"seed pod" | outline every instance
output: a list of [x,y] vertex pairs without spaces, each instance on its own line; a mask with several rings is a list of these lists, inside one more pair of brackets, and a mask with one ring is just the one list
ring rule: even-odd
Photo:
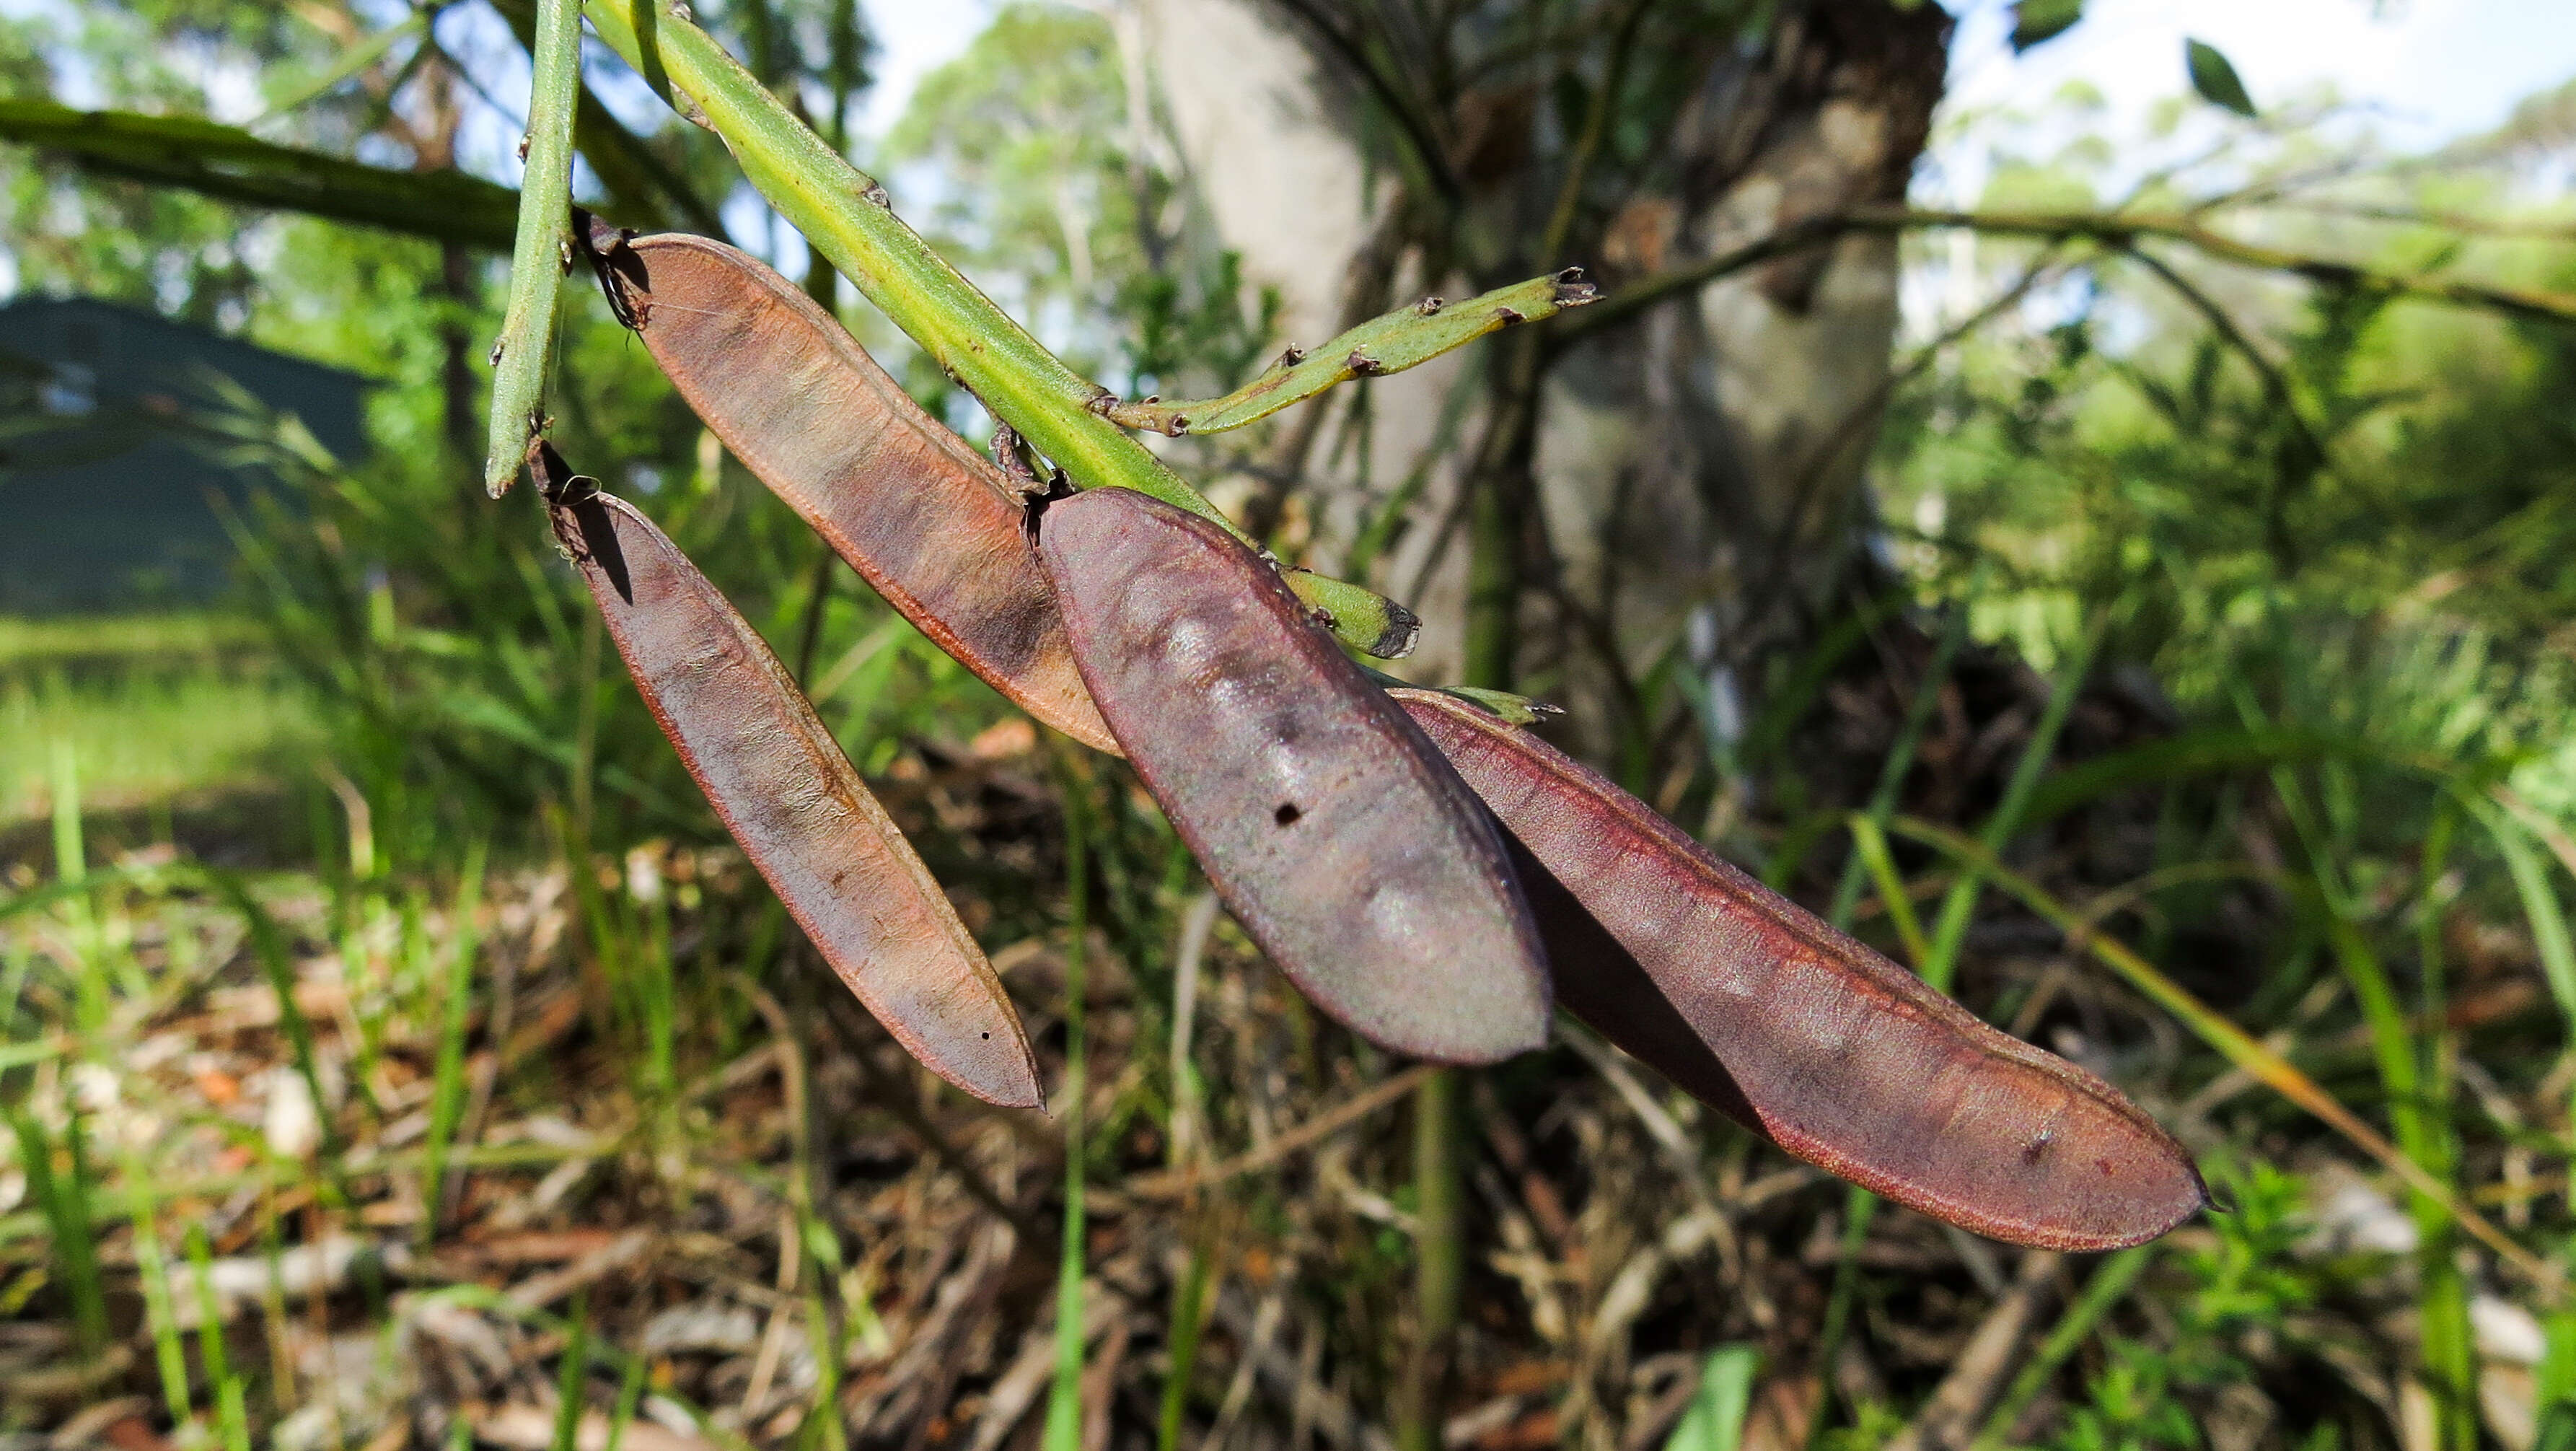
[[777,272],[734,248],[704,238],[672,234],[633,239],[603,276],[622,315],[635,317],[645,345],[694,411],[729,449],[924,634],[1036,718],[1097,749],[1116,749],[1088,698],[1063,642],[1061,618],[1029,551],[1020,504],[1000,470],[919,408],[834,319]]
[[1246,930],[1314,1002],[1365,1039],[1417,1057],[1452,1063],[1492,1062],[1543,1043],[1550,1009],[1538,941],[1492,825],[1463,784],[1412,724],[1309,617],[1274,569],[1212,523],[1132,491],[1104,487],[1044,506],[1039,556],[1054,584],[1083,677],[1121,746]]
[[551,501],[556,535],[575,560],[646,703],[726,826],[833,969],[899,1042],[940,1076],[982,1099],[1005,1106],[1034,1107],[1042,1102],[1034,1056],[998,978],[927,870],[866,787],[766,644],[666,536],[631,507],[565,472],[552,458],[531,462]]
[[1910,1207],[1994,1238],[2057,1250],[2098,1251],[2152,1240],[2202,1208],[2208,1196],[2187,1152],[2116,1089],[2067,1062],[1997,1031],[1911,974],[1725,863],[1632,796],[1528,733],[1450,697],[1407,689],[1397,697],[1516,839],[1515,863],[1546,941],[1558,1001],[1630,1053],[1796,1156]]

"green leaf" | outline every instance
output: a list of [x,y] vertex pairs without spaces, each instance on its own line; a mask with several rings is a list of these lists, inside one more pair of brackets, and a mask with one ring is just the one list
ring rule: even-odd
[[2186,38],[2186,66],[2193,88],[2204,100],[2249,119],[2257,117],[2257,109],[2233,66],[2219,50],[2199,40]]
[[2012,6],[2013,26],[2009,42],[2017,54],[2049,40],[2069,29],[2082,18],[2084,0],[2020,0]]
[[1760,1357],[1752,1345],[1732,1344],[1714,1350],[1704,1364],[1696,1396],[1664,1445],[1664,1451],[1739,1451]]

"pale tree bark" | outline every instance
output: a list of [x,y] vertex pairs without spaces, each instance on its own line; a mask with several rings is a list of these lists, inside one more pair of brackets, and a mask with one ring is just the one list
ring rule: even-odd
[[[1864,481],[1897,323],[1897,257],[1889,237],[1859,237],[1722,280],[1579,340],[1513,334],[1332,400],[1317,418],[1285,423],[1235,483],[1248,514],[1271,510],[1323,568],[1343,568],[1372,519],[1402,490],[1417,491],[1374,579],[1425,615],[1423,646],[1407,673],[1447,681],[1496,669],[1573,709],[1578,742],[1603,754],[1669,730],[1640,711],[1635,682],[1675,649],[1723,699],[1763,654],[1798,645],[1853,578],[1870,513]],[[1663,104],[1642,157],[1618,109],[1588,152],[1580,114],[1559,114],[1545,61],[1493,65],[1492,9],[1428,12],[1402,0],[1137,0],[1137,35],[1178,151],[1198,247],[1240,251],[1248,280],[1280,289],[1288,340],[1312,346],[1350,322],[1426,293],[1456,296],[1560,265],[1582,264],[1611,289],[1827,211],[1901,199],[1941,90],[1949,21],[1935,5],[1898,9],[1883,0],[1808,0],[1701,35],[1654,10],[1604,5],[1598,22],[1556,42],[1567,69],[1600,95],[1690,45],[1687,98]],[[1478,503],[1510,536],[1507,579],[1518,602],[1500,665],[1470,659]],[[1370,77],[1359,33],[1378,34],[1403,60]],[[1406,140],[1438,152],[1438,174],[1403,157]]]

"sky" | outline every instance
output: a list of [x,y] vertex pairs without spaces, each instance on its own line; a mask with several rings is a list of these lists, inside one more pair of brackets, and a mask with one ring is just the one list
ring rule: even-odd
[[[2087,79],[2105,94],[2116,112],[2134,115],[2184,87],[2183,38],[2202,39],[2228,54],[2259,106],[2330,80],[2349,98],[2385,107],[2387,137],[2396,144],[2426,143],[2491,127],[2525,94],[2576,76],[2576,0],[2089,0],[2086,18],[2072,31],[2018,59],[2004,42],[2010,24],[2005,0],[1949,0],[1961,19],[1952,86],[1954,101],[1981,104],[2040,99],[2069,79]],[[922,75],[964,50],[994,11],[990,0],[865,0],[880,48],[877,87],[867,102],[867,128],[880,132],[893,121]]]
[[1979,0],[1963,7],[1951,86],[1953,103],[1985,104],[2043,97],[2067,80],[2081,78],[2101,89],[2116,111],[2134,114],[2182,89],[2184,38],[2202,39],[2228,55],[2259,107],[2289,98],[2330,80],[2347,100],[2376,103],[2389,139],[2400,146],[2428,143],[2494,127],[2522,96],[2576,76],[2576,3],[2560,0],[2089,0],[2084,20],[2065,34],[2016,59],[2006,43],[2010,20],[2002,0]]

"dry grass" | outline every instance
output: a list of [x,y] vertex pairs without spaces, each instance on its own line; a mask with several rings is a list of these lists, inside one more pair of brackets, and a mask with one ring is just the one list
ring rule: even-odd
[[[0,1424],[133,1446],[228,1438],[228,1402],[261,1445],[552,1445],[856,1445],[989,1451],[1035,1446],[1056,1354],[1054,1263],[1067,1117],[990,1111],[929,1080],[811,959],[736,855],[653,843],[574,878],[559,865],[495,869],[474,884],[271,878],[256,893],[280,928],[272,963],[219,883],[138,855],[85,899],[0,918],[0,998],[22,990],[7,1095],[49,1139],[58,1180],[83,1183],[108,1337],[96,1356],[82,1349],[75,1283],[23,1172],[0,1183]],[[2240,1206],[2145,1251],[2091,1263],[1997,1246],[1888,1210],[1858,1243],[1855,1329],[1828,1368],[1818,1348],[1843,1244],[1844,1186],[1783,1158],[1567,1024],[1559,1048],[1474,1076],[1467,1098],[1470,1275],[1445,1437],[1452,1446],[1648,1451],[1674,1432],[1720,1347],[1760,1352],[1742,1446],[1805,1447],[1821,1403],[1839,1407],[1829,1444],[1965,1447],[1976,1431],[2064,1445],[2290,1447],[2331,1426],[2345,1445],[2427,1446],[2408,1217],[2350,1155],[2221,1065],[2031,919],[1993,916],[1970,937],[1969,999],[2120,1082],[2203,1154]],[[1089,979],[1084,1447],[1158,1445],[1168,1385],[1183,1380],[1175,1445],[1381,1451],[1411,1328],[1409,1074],[1312,1013],[1205,900],[1132,810],[1104,848]],[[979,756],[906,755],[892,804],[961,878],[1062,880],[1050,790],[1018,736]],[[963,901],[1021,1007],[1052,1082],[1062,1085],[1063,935],[1016,904]],[[2482,1421],[2503,1445],[2529,1444],[2538,1327],[2511,1285],[2478,1279]],[[2560,1201],[2544,1155],[2485,1134],[2462,1175],[2517,1230]],[[2490,931],[2491,963],[2459,990],[2464,1026],[2520,1034],[2541,1005],[2497,985],[2530,970]],[[224,1374],[209,1360],[184,1233],[203,1230]],[[1176,1305],[1204,1274],[1203,1329],[1176,1369]],[[2310,1065],[2360,1064],[2359,1041],[2326,1037],[2299,1051]],[[2556,1133],[2563,1109],[2519,1098],[2487,1105]],[[2315,993],[2279,1029],[2296,1041],[2327,999]]]

